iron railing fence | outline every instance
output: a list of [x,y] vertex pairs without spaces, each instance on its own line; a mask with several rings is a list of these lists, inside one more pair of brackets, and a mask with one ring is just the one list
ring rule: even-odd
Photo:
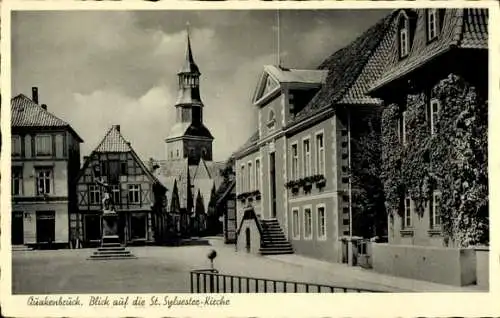
[[220,274],[216,269],[208,269],[204,270],[194,270],[190,272],[190,287],[191,293],[356,293],[382,292],[384,291],[364,289],[344,286],[335,286],[304,282],[277,280],[264,278],[260,278],[232,275]]

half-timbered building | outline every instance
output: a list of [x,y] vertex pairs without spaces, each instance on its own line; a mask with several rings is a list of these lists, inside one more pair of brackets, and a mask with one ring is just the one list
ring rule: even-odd
[[89,156],[85,157],[84,163],[77,180],[78,220],[71,224],[72,232],[84,246],[90,246],[100,243],[102,228],[102,199],[104,189],[95,182],[97,177],[111,188],[111,196],[115,209],[119,216],[118,223],[118,233],[122,244],[150,244],[155,242],[155,229],[159,228],[161,233],[163,222],[162,206],[167,202],[164,201],[165,189],[148,169],[126,139],[122,136],[119,125],[113,125],[107,132],[102,140]]
[[69,225],[76,217],[75,210],[76,186],[74,182],[80,168],[80,145],[83,141],[69,124],[48,111],[46,104],[39,104],[38,90],[35,86],[32,90],[32,99],[22,94],[11,99],[11,159],[12,179],[11,183],[12,199],[12,220],[11,236],[13,245],[26,245],[34,247],[68,247],[70,243]]

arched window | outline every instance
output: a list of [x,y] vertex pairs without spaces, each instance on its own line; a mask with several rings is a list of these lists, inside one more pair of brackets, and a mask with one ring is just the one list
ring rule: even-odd
[[398,26],[398,34],[399,52],[400,58],[404,58],[404,57],[408,56],[409,52],[410,45],[409,28],[409,22],[407,17],[403,15],[400,18]]
[[426,19],[427,23],[427,39],[428,41],[432,41],[433,39],[437,38],[438,30],[438,18],[437,9],[433,8],[431,9],[427,9]]
[[268,115],[268,121],[267,125],[269,129],[274,129],[275,125],[275,121],[276,121],[275,117],[275,113],[274,113],[273,109],[270,109]]

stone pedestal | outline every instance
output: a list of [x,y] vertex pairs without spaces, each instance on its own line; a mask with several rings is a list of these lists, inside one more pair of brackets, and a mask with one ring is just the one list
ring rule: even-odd
[[102,223],[103,229],[101,245],[103,246],[107,246],[114,245],[112,246],[120,245],[120,241],[118,233],[118,215],[115,211],[111,211],[105,210],[102,216]]

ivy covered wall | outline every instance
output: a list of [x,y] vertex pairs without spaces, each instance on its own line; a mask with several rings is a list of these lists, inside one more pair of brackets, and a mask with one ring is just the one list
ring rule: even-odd
[[[417,215],[422,215],[431,193],[435,190],[441,191],[441,225],[446,246],[466,247],[472,245],[488,243],[489,238],[487,152],[487,136],[488,110],[486,92],[478,93],[478,89],[457,74],[451,74],[446,78],[440,81],[430,90],[424,90],[408,95],[405,102],[400,105],[393,103],[386,106],[382,114],[382,145],[381,149],[382,167],[381,175],[383,182],[386,208],[389,213],[403,214],[402,199],[405,194],[410,196],[414,202]],[[438,132],[431,136],[428,105],[431,98],[437,99],[441,104],[436,126]],[[401,112],[406,106],[406,143],[404,147],[400,140],[400,128],[398,124]]]

